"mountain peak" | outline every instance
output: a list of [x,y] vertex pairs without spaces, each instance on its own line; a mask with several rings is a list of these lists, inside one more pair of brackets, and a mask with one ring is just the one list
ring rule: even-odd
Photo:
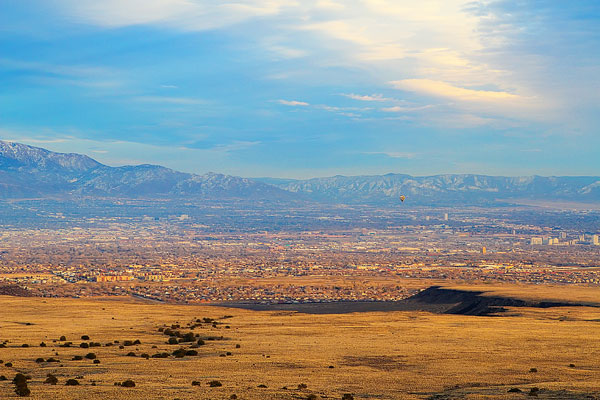
[[41,148],[14,142],[4,141],[0,140],[0,167],[9,168],[31,168],[42,171],[61,170],[67,170],[71,172],[82,172],[103,166],[104,165],[87,156],[73,153],[57,153]]

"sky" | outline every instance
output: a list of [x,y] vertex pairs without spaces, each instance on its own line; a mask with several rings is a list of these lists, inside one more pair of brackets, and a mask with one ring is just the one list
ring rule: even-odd
[[0,139],[25,143],[55,151],[84,153],[108,165],[155,163],[185,172],[204,173],[210,171],[248,177],[310,178],[324,176],[405,173],[419,176],[452,173],[473,173],[495,175],[600,175],[600,3],[596,0],[563,1],[353,0],[0,0]]

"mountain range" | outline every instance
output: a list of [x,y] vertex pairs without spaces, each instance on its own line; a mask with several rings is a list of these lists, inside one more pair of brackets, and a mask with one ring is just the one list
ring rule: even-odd
[[71,153],[59,153],[19,143],[0,141],[0,198],[37,198],[63,196],[80,196],[152,198],[224,199],[228,198],[289,201],[294,199],[333,203],[386,205],[399,203],[399,195],[405,195],[408,203],[437,205],[457,201],[467,204],[490,204],[513,199],[548,200],[564,200],[586,202],[600,201],[600,177],[545,177],[541,176],[509,177],[468,174],[449,174],[421,177],[399,174],[364,176],[338,176],[303,180],[268,178],[251,179],[212,173],[202,175],[179,172],[157,165],[145,165],[113,167],[102,164],[88,156]]

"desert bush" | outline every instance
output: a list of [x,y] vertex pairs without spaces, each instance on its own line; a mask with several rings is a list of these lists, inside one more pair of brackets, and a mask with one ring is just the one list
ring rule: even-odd
[[90,340],[89,336],[87,335],[82,335],[81,338],[81,340]]
[[535,373],[538,372],[537,368],[530,368],[529,372],[531,373]]
[[157,353],[153,355],[152,354],[152,358],[167,358],[169,357],[169,353],[164,352],[162,353]]
[[307,389],[307,385],[303,383],[299,383],[301,384],[298,384],[298,389],[300,390]]
[[75,386],[79,385],[79,381],[75,379],[71,378],[72,379],[68,379],[65,384],[67,386]]
[[149,359],[150,357],[150,355],[146,353],[142,353],[141,356],[142,358]]
[[187,350],[185,353],[186,356],[197,356],[198,354],[199,353],[195,350]]
[[572,363],[570,364],[569,365],[570,368],[575,368],[575,364]]
[[192,381],[192,386],[200,386],[200,382],[198,381]]
[[88,343],[83,342],[83,343],[80,344],[80,348],[88,348],[90,347]]
[[200,346],[205,345],[205,341],[203,339],[199,339],[197,342],[197,346],[198,345]]
[[354,399],[353,395],[349,393],[346,393],[342,395],[342,400],[354,400]]
[[91,347],[100,347],[102,346],[101,343],[97,342],[90,342],[89,345]]
[[58,380],[56,376],[52,374],[48,373],[47,376],[46,380],[44,382],[45,384],[56,385],[58,382]]
[[138,339],[137,339],[132,343],[135,345],[141,345],[141,341]]
[[21,347],[26,348],[30,347],[29,346],[29,344],[22,344]]
[[317,400],[317,396],[314,394],[309,394],[306,398],[306,400]]
[[125,340],[123,343],[124,346],[133,346],[133,341],[129,340]]
[[236,344],[235,347],[237,349],[238,349],[242,346],[240,344]]
[[100,364],[100,360],[98,359],[94,359],[93,362],[93,364]]
[[43,363],[44,361],[44,359],[40,357],[36,359],[35,362],[38,363]]
[[533,387],[529,390],[531,391],[527,394],[530,396],[538,396],[540,389],[537,387]]
[[235,394],[232,394],[229,398],[232,400],[235,400],[239,397]]
[[6,381],[8,378],[4,375],[0,375],[0,381]]
[[121,383],[121,386],[124,387],[135,387],[135,384],[133,380],[129,379]]
[[18,385],[26,384],[28,379],[30,379],[31,378],[27,376],[22,373],[17,373],[13,379],[13,381],[12,379],[13,384]]
[[8,362],[4,364],[6,368],[7,367],[9,368],[13,367],[13,364],[11,362]]
[[174,337],[170,337],[167,343],[171,345],[177,344],[179,343],[178,340]]
[[65,337],[64,335],[60,337],[59,340],[60,341],[66,341],[66,335]]
[[89,353],[85,355],[85,358],[92,360],[97,358],[96,354],[94,353]]
[[227,357],[228,356],[231,356],[233,354],[230,352],[226,352]]
[[43,342],[41,342],[40,345],[40,347],[47,347],[47,345]]
[[73,360],[80,361],[78,360],[83,360],[83,356],[77,355],[76,355],[71,359]]
[[130,352],[125,355],[131,357],[136,357],[136,353],[134,352]]
[[522,391],[521,389],[517,388],[512,388],[508,390],[508,393],[521,393]]
[[73,342],[66,342],[62,344],[61,343],[60,347],[66,347],[64,348],[71,347],[72,343]]
[[182,348],[175,350],[172,354],[177,358],[183,358],[186,354],[186,350]]
[[221,382],[217,380],[213,380],[213,381],[208,382],[208,385],[211,387],[221,387],[222,385],[222,383]]
[[59,362],[61,361],[52,357],[49,358],[45,361],[49,363],[52,362]]
[[30,389],[28,388],[26,384],[24,385],[15,387],[15,392],[18,396],[25,397],[29,396],[31,393]]

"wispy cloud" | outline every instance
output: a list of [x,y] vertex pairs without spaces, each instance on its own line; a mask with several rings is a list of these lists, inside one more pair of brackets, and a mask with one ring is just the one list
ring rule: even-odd
[[304,106],[309,106],[310,104],[306,102],[293,100],[285,100],[281,99],[276,101],[278,102],[278,103],[283,105],[290,106],[301,106],[306,107]]
[[385,151],[381,151],[377,152],[364,152],[361,154],[374,155],[382,155],[390,158],[403,159],[413,159],[416,157],[416,153],[405,152]]
[[385,102],[396,101],[396,100],[391,98],[387,98],[380,94],[365,95],[361,95],[352,93],[348,94],[343,94],[341,95],[352,99],[355,100],[372,102],[373,101],[381,102]]
[[440,97],[463,101],[491,101],[495,102],[502,101],[513,101],[521,98],[520,96],[504,91],[495,91],[470,89],[462,87],[454,86],[445,82],[427,79],[405,79],[407,80],[392,81],[391,83],[395,88],[427,95],[431,96]]

